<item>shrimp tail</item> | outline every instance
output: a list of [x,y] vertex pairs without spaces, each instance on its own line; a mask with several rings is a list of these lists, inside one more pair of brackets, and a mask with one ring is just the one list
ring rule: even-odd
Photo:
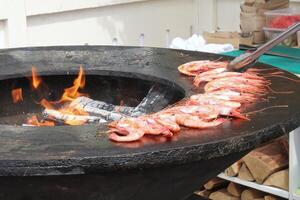
[[250,121],[250,119],[244,115],[239,112],[235,110],[232,110],[230,114],[230,116],[242,119]]

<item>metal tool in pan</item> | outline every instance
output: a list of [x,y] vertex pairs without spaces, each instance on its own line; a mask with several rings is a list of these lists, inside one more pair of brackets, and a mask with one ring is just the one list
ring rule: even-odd
[[[263,54],[266,55],[277,56],[281,57],[295,60],[299,60],[300,62],[300,55],[298,56],[294,56],[287,54],[277,52],[273,51],[268,51],[265,53]],[[256,50],[257,50],[258,47],[254,47],[245,45],[240,45],[239,50],[249,51],[252,52]]]
[[257,61],[259,57],[284,40],[295,33],[300,30],[300,22],[295,24],[279,35],[273,39],[269,41],[252,52],[247,52],[237,57],[228,64],[227,69],[229,71],[240,71],[248,67]]

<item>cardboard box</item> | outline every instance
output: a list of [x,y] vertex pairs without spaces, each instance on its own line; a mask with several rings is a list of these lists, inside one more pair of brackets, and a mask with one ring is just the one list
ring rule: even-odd
[[244,4],[249,6],[253,6],[253,5],[255,2],[255,0],[245,0]]
[[225,44],[227,43],[232,44],[237,50],[239,47],[239,36],[238,32],[218,32],[212,33],[208,32],[204,32],[203,35],[204,38],[207,43]]
[[289,6],[289,0],[271,0],[267,2],[264,7],[265,9],[270,10],[281,9],[290,7]]
[[240,7],[241,11],[241,12],[250,13],[256,13],[258,8],[254,7],[255,6],[250,6],[243,4],[242,3]]
[[254,31],[253,34],[254,37],[253,42],[255,44],[261,44],[265,42],[265,35],[264,31]]
[[246,32],[261,31],[265,25],[266,20],[264,16],[259,16],[255,13],[249,13],[241,12],[240,15],[240,22],[241,30],[242,32]]
[[240,36],[240,44],[243,45],[252,46],[253,45],[254,37],[252,33],[251,35],[247,36]]

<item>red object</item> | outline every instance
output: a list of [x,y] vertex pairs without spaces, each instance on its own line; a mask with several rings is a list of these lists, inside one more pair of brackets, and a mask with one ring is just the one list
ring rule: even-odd
[[281,29],[290,27],[292,25],[298,22],[300,22],[300,15],[296,15],[294,16],[279,16],[274,18],[270,23],[270,27],[273,28],[281,28]]

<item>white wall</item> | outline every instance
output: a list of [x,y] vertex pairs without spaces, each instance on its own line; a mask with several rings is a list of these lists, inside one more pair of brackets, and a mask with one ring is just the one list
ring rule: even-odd
[[[167,36],[170,40],[176,36],[189,37],[193,32],[200,33],[203,31],[212,31],[218,29],[228,31],[239,31],[239,10],[240,3],[244,0],[41,0],[0,0],[0,48],[27,46],[58,45],[93,44],[112,44],[113,38],[117,38],[120,45],[140,45],[139,38],[141,33],[145,34],[144,45],[165,47],[167,42]],[[300,8],[300,0],[290,0],[293,1],[292,5]],[[166,29],[171,30],[168,36]]]
[[244,2],[241,0],[218,0],[216,4],[217,25],[217,26],[220,30],[229,31],[236,30],[236,31],[240,30],[239,26],[240,22],[240,6],[241,2]]
[[143,32],[145,39],[145,45],[158,46],[165,46],[166,42],[166,30],[170,29],[170,37],[177,35],[187,38],[190,34],[190,28],[193,24],[195,13],[190,11],[193,10],[193,0],[182,0],[178,1],[153,1],[136,3],[114,6],[86,9],[28,17],[27,20],[27,36],[28,45],[75,44],[111,44],[114,37],[117,38],[120,45],[139,45],[139,37]]
[[7,21],[5,20],[0,20],[0,47],[4,47],[8,46],[6,39],[7,38],[7,34],[6,29]]

